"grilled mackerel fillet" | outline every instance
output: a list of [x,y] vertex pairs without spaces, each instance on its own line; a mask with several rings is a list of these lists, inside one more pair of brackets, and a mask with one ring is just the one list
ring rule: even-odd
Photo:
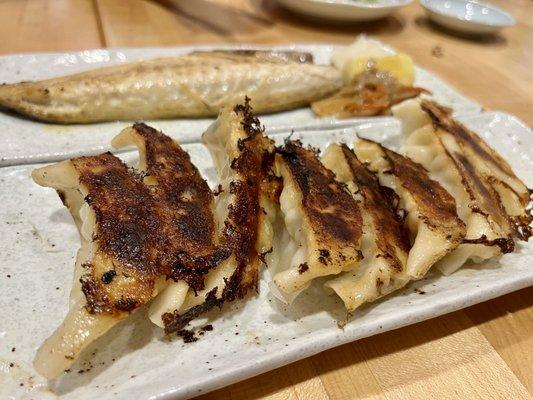
[[216,212],[219,226],[220,246],[231,254],[206,275],[204,289],[200,291],[189,290],[180,308],[165,313],[161,316],[166,332],[173,332],[180,329],[192,319],[215,306],[244,297],[250,292],[256,291],[258,286],[259,270],[265,256],[272,248],[272,221],[275,215],[275,202],[279,192],[279,183],[272,171],[275,147],[273,141],[264,136],[264,129],[260,125],[259,121],[252,113],[248,98],[245,103],[222,111],[218,118],[203,135],[203,142],[211,153],[220,181],[219,192],[216,203]]
[[50,378],[57,376],[74,361],[86,346],[151,299],[170,282],[182,280],[199,291],[203,286],[203,276],[211,266],[204,261],[204,256],[212,257],[215,250],[216,224],[214,213],[213,195],[186,153],[171,139],[143,124],[136,124],[121,133],[115,140],[121,144],[132,143],[140,147],[140,170],[133,171],[117,158],[109,153],[97,156],[76,158],[34,170],[31,176],[39,185],[55,188],[72,215],[80,233],[81,246],[76,259],[75,274],[68,313],[60,327],[41,346],[35,359],[35,367],[44,376]]
[[40,81],[0,85],[0,106],[38,120],[60,123],[87,123],[103,121],[216,116],[223,107],[234,107],[246,94],[252,98],[255,111],[259,113],[273,112],[303,106],[327,96],[341,87],[343,79],[334,67],[315,65],[309,62],[310,56],[305,53],[292,52],[238,51],[196,52],[185,56],[155,59],[91,70],[73,75]]

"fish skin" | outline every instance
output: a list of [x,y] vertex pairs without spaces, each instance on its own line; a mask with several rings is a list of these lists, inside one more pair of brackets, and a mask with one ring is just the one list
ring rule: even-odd
[[235,105],[246,95],[253,99],[251,103],[256,113],[276,112],[307,105],[336,91],[343,85],[340,73],[334,67],[312,64],[304,57],[296,58],[293,51],[286,57],[281,57],[279,51],[269,57],[265,52],[227,52],[215,51],[168,58],[161,58],[91,70],[73,75],[39,81],[0,85],[0,106],[37,120],[56,123],[88,123],[118,120],[137,120],[187,117],[191,118],[216,116],[222,107]]

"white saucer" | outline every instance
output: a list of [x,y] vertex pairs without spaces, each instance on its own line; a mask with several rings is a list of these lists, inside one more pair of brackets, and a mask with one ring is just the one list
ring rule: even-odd
[[420,0],[420,4],[424,7],[429,18],[435,22],[448,28],[465,33],[474,34],[484,34],[497,32],[503,28],[514,25],[516,21],[510,14],[496,7],[489,4],[476,1],[460,0]]
[[277,0],[280,4],[294,11],[315,17],[320,18],[343,21],[366,21],[379,19],[388,16],[400,8],[412,2],[412,0]]

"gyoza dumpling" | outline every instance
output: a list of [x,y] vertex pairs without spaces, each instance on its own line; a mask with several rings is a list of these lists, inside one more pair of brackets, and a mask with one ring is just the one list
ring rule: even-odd
[[283,187],[279,200],[283,221],[277,240],[278,245],[274,246],[273,262],[269,267],[275,286],[271,285],[274,294],[289,303],[317,277],[333,275],[356,268],[361,258],[362,219],[359,206],[344,185],[335,180],[334,174],[322,165],[315,151],[303,148],[299,142],[287,141],[277,152],[275,165],[276,173],[283,178]]
[[208,186],[191,163],[188,155],[171,139],[143,124],[137,124],[122,133],[115,141],[132,141],[140,147],[141,169],[150,175],[132,172],[122,161],[109,153],[97,156],[76,158],[34,170],[31,176],[38,184],[55,188],[71,213],[80,233],[81,246],[77,256],[68,314],[61,325],[44,343],[38,351],[34,362],[37,371],[47,378],[56,377],[74,361],[86,346],[151,299],[172,280],[183,280],[194,287],[201,287],[206,270],[195,260],[198,255],[212,252],[215,227],[212,204],[213,196]]
[[184,151],[170,138],[143,124],[136,124],[131,128],[124,129],[112,142],[114,148],[137,146],[139,153],[139,164],[136,171],[143,176],[143,183],[157,188],[156,194],[164,200],[160,213],[166,214],[171,220],[173,231],[169,232],[165,239],[167,241],[161,262],[168,263],[164,268],[171,269],[173,276],[167,273],[166,288],[151,302],[149,316],[156,325],[165,327],[161,317],[164,313],[180,308],[190,287],[194,290],[201,290],[204,286],[204,276],[222,257],[227,256],[228,252],[218,248],[215,216],[214,197],[209,187],[196,168],[190,161],[188,154]]
[[397,197],[392,190],[380,185],[377,176],[368,170],[357,158],[353,151],[345,145],[331,144],[325,151],[321,159],[324,165],[335,173],[337,180],[346,184],[352,195],[360,204],[363,221],[363,234],[361,244],[363,259],[360,264],[355,270],[343,273],[335,279],[329,281],[324,285],[334,290],[343,301],[348,311],[352,312],[363,303],[373,301],[390,293],[404,286],[409,280],[406,270],[407,259],[410,246],[408,233],[397,216],[395,207],[399,204]]
[[451,118],[448,110],[431,101],[409,101],[395,108],[393,114],[402,120],[405,139],[402,152],[425,167],[433,178],[439,181],[456,199],[458,216],[465,222],[467,229],[466,238],[460,246],[441,260],[436,266],[445,274],[449,274],[460,268],[468,259],[477,262],[514,250],[514,237],[527,241],[531,234],[531,215],[526,209],[530,199],[529,190],[516,176],[506,161],[485,143],[479,136]]
[[354,144],[355,153],[361,162],[365,163],[368,169],[377,174],[381,185],[391,188],[399,197],[399,208],[406,211],[406,225],[410,234],[412,245],[407,262],[407,272],[413,279],[418,279],[424,276],[432,265],[458,246],[462,241],[466,233],[465,225],[457,215],[455,202],[452,196],[437,182],[431,179],[422,166],[374,142],[367,140],[360,140]]
[[220,181],[220,193],[217,197],[216,210],[219,228],[219,248],[228,252],[225,258],[220,257],[217,265],[206,275],[204,289],[197,291],[189,290],[181,307],[173,312],[164,314],[163,319],[167,332],[175,331],[195,317],[216,305],[220,306],[224,302],[242,298],[249,292],[258,288],[259,269],[265,254],[271,250],[273,233],[271,223],[275,215],[275,206],[273,200],[276,196],[278,183],[272,172],[272,166],[274,159],[274,142],[263,135],[263,130],[257,118],[252,115],[248,98],[245,103],[232,109],[225,109],[203,135],[203,141],[211,153]]

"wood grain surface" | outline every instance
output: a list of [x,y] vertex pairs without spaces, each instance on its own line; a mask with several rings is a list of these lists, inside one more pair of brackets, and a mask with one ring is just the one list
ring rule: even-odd
[[[165,46],[204,43],[282,43],[295,42],[350,43],[359,32],[372,35],[411,55],[416,63],[438,74],[466,95],[482,104],[486,108],[515,114],[529,125],[533,125],[533,2],[529,0],[492,1],[511,12],[517,19],[517,25],[496,36],[475,39],[457,36],[435,26],[425,18],[422,8],[415,2],[392,17],[373,23],[332,24],[306,19],[283,9],[273,0],[92,0],[0,0],[0,54],[29,52],[75,50],[104,47]],[[448,315],[345,345],[205,395],[200,399],[301,399],[531,399],[533,391],[533,288],[528,288]]]

